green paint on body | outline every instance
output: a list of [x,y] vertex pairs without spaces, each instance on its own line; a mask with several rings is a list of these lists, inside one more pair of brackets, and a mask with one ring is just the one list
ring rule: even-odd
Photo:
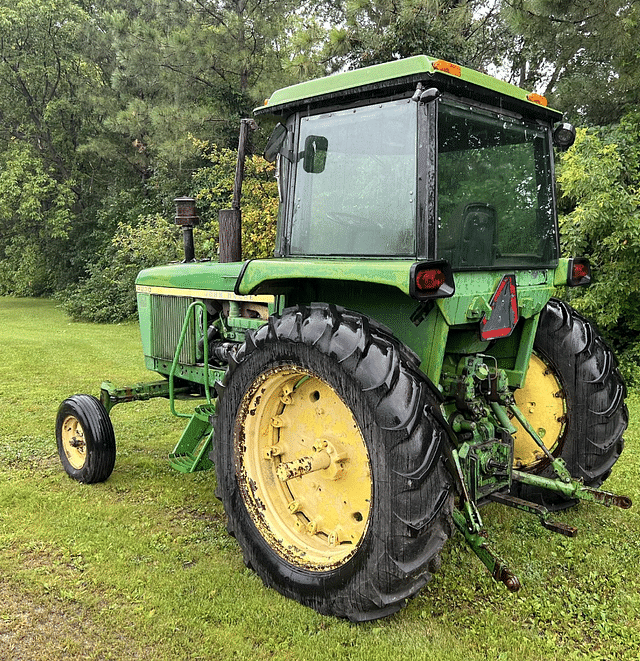
[[139,289],[146,286],[179,288],[221,291],[233,291],[235,283],[242,267],[242,263],[228,263],[222,264],[215,262],[207,261],[205,262],[177,263],[146,269],[140,272],[136,280],[136,285]]
[[[498,95],[507,96],[527,103],[533,106],[538,105],[527,98],[528,92],[511,84],[488,75],[465,67],[459,67],[460,76],[437,70],[433,65],[439,59],[423,55],[418,55],[412,57],[350,71],[342,72],[323,78],[307,81],[275,91],[264,106],[254,109],[255,114],[273,113],[285,107],[317,100],[333,95],[360,88],[383,87],[387,83],[420,77],[451,78],[491,91]],[[559,115],[556,111],[550,111]]]
[[300,280],[305,281],[316,280],[349,281],[364,283],[373,283],[395,287],[405,294],[409,295],[409,273],[414,260],[347,259],[340,258],[324,259],[284,259],[254,260],[247,264],[237,290],[241,294],[247,294],[267,292],[271,293],[286,286],[284,282]]

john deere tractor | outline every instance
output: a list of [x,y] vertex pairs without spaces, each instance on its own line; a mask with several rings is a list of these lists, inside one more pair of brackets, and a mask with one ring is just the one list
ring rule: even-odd
[[627,418],[626,391],[611,351],[590,322],[553,295],[557,289],[590,284],[590,268],[586,259],[560,258],[552,150],[570,147],[576,132],[543,97],[443,60],[419,56],[302,83],[276,92],[254,115],[274,128],[264,156],[276,164],[280,203],[275,258],[242,262],[239,241],[242,161],[254,120],[243,120],[233,209],[222,211],[220,261],[195,260],[192,228],[198,223],[193,199],[178,199],[176,220],[185,230],[185,261],[140,272],[136,286],[145,363],[159,380],[123,388],[104,382],[100,398],[78,394],[61,403],[57,420],[57,443],[67,474],[83,483],[107,480],[115,463],[115,438],[108,411],[118,403],[166,396],[174,414],[176,398],[197,399],[170,460],[183,473],[215,467],[215,487],[246,562],[270,587],[319,611],[361,622],[396,612],[431,579],[446,541],[457,529],[496,579],[515,592],[520,580],[492,548],[481,517],[482,505],[492,501],[536,515],[545,528],[571,537],[577,530],[552,520],[550,512],[582,500],[627,508],[631,500],[599,489],[622,451]]

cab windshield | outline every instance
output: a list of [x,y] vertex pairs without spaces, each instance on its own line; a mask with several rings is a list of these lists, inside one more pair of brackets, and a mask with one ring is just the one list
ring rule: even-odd
[[299,138],[294,167],[295,181],[292,205],[289,255],[323,255],[398,256],[415,255],[417,127],[417,104],[408,100],[402,100],[300,118]]
[[554,266],[557,259],[557,243],[549,140],[547,127],[448,101],[438,104],[438,178],[437,249],[438,257],[448,259],[456,269],[497,267]]

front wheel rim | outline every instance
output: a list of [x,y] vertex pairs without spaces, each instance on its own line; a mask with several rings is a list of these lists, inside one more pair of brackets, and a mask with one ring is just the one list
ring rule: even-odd
[[354,555],[364,539],[369,523],[373,490],[370,457],[361,430],[350,409],[328,383],[309,371],[296,366],[280,366],[265,371],[253,383],[243,398],[236,421],[234,440],[236,474],[241,495],[254,525],[271,548],[282,558],[298,568],[314,571],[327,571],[345,564]]
[[64,453],[71,466],[76,470],[82,469],[86,461],[86,444],[84,430],[81,424],[75,416],[70,415],[64,418],[61,428],[61,437]]

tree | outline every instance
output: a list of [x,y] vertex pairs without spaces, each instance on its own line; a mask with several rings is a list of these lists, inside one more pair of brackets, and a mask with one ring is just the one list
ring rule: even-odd
[[80,97],[88,85],[95,86],[97,73],[94,67],[85,67],[76,45],[85,15],[81,8],[68,0],[3,0],[0,4],[0,157],[3,167],[2,188],[2,234],[0,238],[0,291],[27,294],[39,294],[52,290],[60,278],[59,260],[71,220],[71,210],[78,212],[87,204],[78,174],[76,150],[80,144],[86,118],[79,108]]
[[69,208],[73,205],[74,195],[71,183],[62,183],[58,181],[52,168],[45,165],[29,144],[13,140],[0,158],[0,234],[3,249],[0,253],[0,294],[10,293],[26,296],[37,296],[50,292],[58,270],[58,263],[64,253],[64,246],[71,227],[72,215]]
[[[275,175],[275,166],[259,156],[254,155],[246,159],[242,195],[242,245],[243,259],[272,257],[274,252],[278,206],[278,193]],[[205,221],[199,233],[201,237],[202,249],[210,254],[206,255],[216,260],[218,249],[218,214],[220,210],[231,207],[237,155],[235,151],[218,147],[206,141],[196,141],[195,145],[206,161],[206,165],[193,172],[194,194],[197,200],[200,217]]]
[[369,0],[347,0],[340,4],[341,15],[334,11],[333,16],[337,23],[330,29],[325,50],[332,59],[334,68],[350,67],[355,68],[419,54],[426,54],[450,60],[465,65],[481,68],[490,60],[493,51],[485,34],[495,18],[496,10],[492,8],[485,8],[486,3],[475,0]]
[[180,255],[179,229],[162,215],[154,214],[137,219],[135,223],[120,223],[110,243],[101,255],[97,256],[96,262],[88,265],[88,276],[67,290],[63,298],[63,307],[72,318],[101,323],[118,322],[133,318],[137,314],[135,280],[140,270],[179,259]]
[[236,147],[239,119],[248,116],[272,89],[292,81],[285,72],[286,60],[281,44],[289,14],[297,5],[291,0],[232,0],[223,3],[212,0],[127,0],[118,8],[108,12],[106,19],[113,36],[117,62],[113,83],[116,89],[127,101],[112,122],[114,129],[128,135],[139,148],[141,161],[163,161],[176,177],[196,166],[196,154],[189,136],[216,141],[226,147]]
[[[122,186],[127,177],[116,149],[106,150],[105,145],[117,142],[104,128],[104,116],[112,109],[114,98],[110,89],[111,62],[100,21],[73,0],[0,0],[0,157],[5,169],[3,186],[9,195],[3,201],[3,233],[0,237],[0,259],[5,267],[0,275],[0,290],[9,293],[52,293],[83,273],[88,254],[102,248],[115,226],[101,227],[99,210],[108,191],[116,184]],[[41,274],[42,287],[28,284],[34,280],[14,264],[22,251],[28,252]],[[20,186],[18,200],[11,186]]]
[[[181,243],[178,229],[166,215],[153,214],[138,218],[133,222],[121,222],[103,254],[87,267],[88,277],[68,289],[63,297],[65,310],[75,319],[99,322],[118,322],[136,315],[135,278],[141,269],[181,259]],[[219,232],[217,220],[219,209],[230,208],[237,156],[233,150],[218,147],[206,141],[195,141],[194,148],[202,155],[207,164],[194,171],[191,190],[198,202],[198,213],[202,221],[196,230],[196,257],[217,260]],[[242,237],[244,258],[268,257],[273,255],[278,202],[277,185],[274,176],[275,167],[260,157],[252,156],[246,159],[243,189],[243,215]]]
[[572,119],[599,125],[605,125],[618,120],[640,101],[640,9],[638,3],[625,0],[560,0],[501,0],[501,18],[512,33],[511,45],[503,52],[510,80],[526,88],[536,89],[548,97],[552,104],[564,110]]

